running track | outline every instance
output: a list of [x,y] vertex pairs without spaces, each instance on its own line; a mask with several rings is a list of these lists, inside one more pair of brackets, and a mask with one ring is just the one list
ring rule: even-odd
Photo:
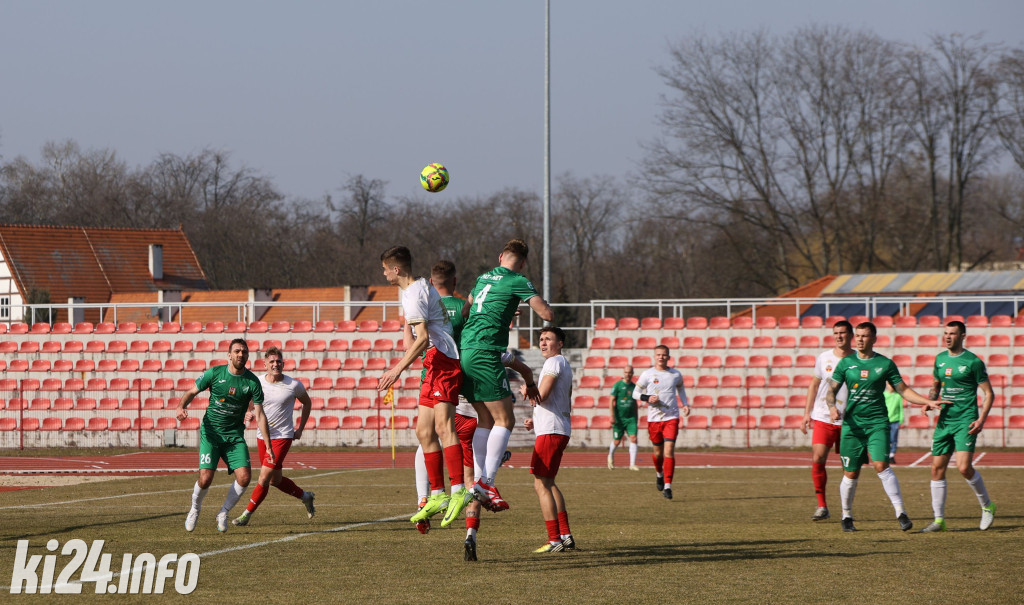
[[[177,452],[142,452],[108,456],[82,457],[0,457],[0,474],[139,474],[192,473],[197,470],[197,455],[195,451]],[[676,453],[677,468],[803,468],[809,465],[810,451],[729,451],[701,452],[681,451]],[[290,452],[286,461],[286,469],[412,468],[413,452],[398,452],[393,462],[390,450],[354,452]],[[975,466],[983,467],[1024,468],[1024,452],[987,451],[975,453]],[[606,465],[606,450],[590,452],[572,451],[565,453],[561,466],[583,468],[602,467]],[[904,466],[926,467],[930,465],[930,453],[922,451],[899,452],[897,468]],[[509,465],[513,467],[528,466],[530,452],[515,451]],[[620,469],[628,464],[627,454],[621,449],[616,455],[616,462]],[[650,452],[643,452],[637,457],[640,466],[650,468]],[[829,456],[829,466],[839,466],[838,456]]]

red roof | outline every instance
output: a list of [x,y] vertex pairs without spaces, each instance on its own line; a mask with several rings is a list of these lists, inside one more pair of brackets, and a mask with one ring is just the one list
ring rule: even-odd
[[[132,229],[56,226],[0,225],[0,252],[8,263],[18,288],[26,298],[31,290],[47,290],[51,304],[65,304],[69,297],[83,297],[86,303],[105,303],[110,301],[112,294],[126,292],[155,292],[163,290],[203,290],[208,288],[206,277],[185,234],[182,229]],[[149,244],[160,244],[163,248],[163,278],[155,281],[149,271]]]

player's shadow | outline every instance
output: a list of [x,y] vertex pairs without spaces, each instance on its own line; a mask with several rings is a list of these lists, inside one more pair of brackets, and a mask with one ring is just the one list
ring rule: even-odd
[[181,513],[165,513],[167,514],[152,515],[144,517],[127,518],[121,517],[112,518],[108,521],[99,521],[92,523],[80,523],[63,527],[49,527],[45,532],[29,533],[18,535],[14,535],[9,538],[10,542],[3,546],[9,545],[20,539],[27,539],[41,537],[56,537],[62,534],[85,529],[114,526],[123,527],[136,523],[146,523],[157,520],[175,517],[181,517]]
[[575,553],[565,553],[563,558],[557,561],[550,558],[531,560],[545,566],[591,568],[631,565],[642,566],[660,563],[745,561],[763,559],[796,559],[847,558],[883,554],[900,554],[896,551],[846,552],[835,550],[821,550],[819,541],[807,539],[773,540],[693,543],[689,544],[659,544],[633,548],[620,548],[587,552],[583,549],[579,553],[587,556],[572,557]]

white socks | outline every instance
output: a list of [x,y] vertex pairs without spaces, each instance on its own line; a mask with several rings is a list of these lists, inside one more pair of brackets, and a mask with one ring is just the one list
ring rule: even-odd
[[418,446],[414,457],[415,481],[418,501],[427,496],[430,490],[429,481],[425,464],[422,446]]
[[882,472],[877,475],[882,483],[883,487],[893,506],[897,517],[905,512],[904,504],[902,498],[898,480],[891,468],[887,468]]
[[852,505],[856,491],[857,479],[850,479],[844,475],[839,487],[841,502],[842,518],[852,517]]
[[630,466],[636,466],[636,460],[638,451],[638,447],[637,443],[629,442],[629,452]]
[[937,481],[933,479],[930,483],[934,519],[943,519],[947,492],[947,481],[945,479]]
[[198,510],[201,509],[202,504],[203,500],[208,492],[210,488],[200,489],[198,482],[194,486],[192,498],[192,507]]
[[616,449],[616,445],[614,441],[612,441],[609,447],[609,456],[613,455]]
[[480,480],[485,474],[487,446],[491,429],[479,427],[475,429],[473,440],[474,466],[474,478]]
[[501,460],[506,450],[512,432],[507,428],[495,425],[490,431],[488,438],[486,451],[485,470],[483,478],[486,483],[493,486],[497,471],[501,464]]
[[966,480],[968,484],[977,497],[979,502],[982,507],[986,506],[990,504],[990,498],[981,475],[976,471],[971,479]]
[[224,512],[228,512],[235,506],[246,489],[247,488],[240,486],[236,480],[229,487],[224,503],[221,510]]

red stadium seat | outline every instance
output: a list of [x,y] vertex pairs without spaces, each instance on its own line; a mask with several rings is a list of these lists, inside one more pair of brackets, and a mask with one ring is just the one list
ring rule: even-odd
[[[353,377],[347,376],[343,376],[336,379],[335,390],[355,390],[356,386],[356,379]],[[415,378],[413,377],[407,377],[406,380],[410,378]]]
[[696,356],[690,355],[682,355],[677,359],[676,364],[676,368],[697,368],[699,364],[699,360]]
[[624,356],[613,356],[608,359],[607,367],[611,369],[623,368],[629,365],[629,360]]
[[[744,379],[742,376],[735,374],[727,374],[722,377],[720,384],[721,388],[742,388],[744,385]],[[754,378],[754,375],[750,375],[747,379]]]
[[755,327],[759,329],[775,329],[778,325],[777,318],[770,316],[761,316],[756,319]]
[[362,417],[357,416],[344,416],[342,419],[340,428],[349,430],[356,429],[361,429],[363,425]]
[[348,401],[346,397],[335,396],[328,398],[325,404],[325,409],[346,409],[348,406]]
[[662,329],[662,320],[657,317],[645,317],[641,319],[639,328],[642,330],[658,330]]
[[349,349],[350,351],[357,352],[361,351],[363,352],[372,350],[371,349],[372,344],[370,340],[366,339],[357,339],[350,342]]
[[793,377],[792,384],[793,388],[801,389],[805,389],[809,387],[813,380],[813,377],[810,375],[804,374],[802,375],[798,375]]
[[707,416],[701,415],[691,415],[687,418],[685,428],[688,429],[695,429],[693,430],[707,429],[709,425]]
[[[774,355],[771,359],[771,368],[786,368],[793,367],[793,361],[791,356],[787,355]],[[813,356],[798,356],[798,360],[801,357],[809,357],[813,360]],[[812,367],[815,364],[811,363]]]
[[292,333],[308,333],[312,331],[312,322],[308,320],[298,320],[293,323],[291,329]]
[[84,431],[86,422],[84,418],[76,417],[70,417],[65,420],[62,430],[65,431]]
[[715,415],[711,417],[710,429],[731,429],[733,425],[732,419],[730,416],[722,415]]
[[737,396],[727,395],[722,395],[717,398],[716,403],[716,408],[725,409],[733,409],[739,407],[739,402]]
[[208,333],[215,334],[224,332],[224,326],[223,322],[217,321],[211,321],[206,323],[203,327],[203,332]]
[[765,376],[761,374],[748,374],[744,380],[743,386],[748,389],[758,389],[766,386],[767,380]]
[[876,326],[876,328],[890,328],[894,326],[894,321],[892,317],[887,315],[875,317],[871,320]]
[[722,367],[722,360],[720,356],[714,355],[707,355],[702,358],[700,367],[707,369],[714,369]]
[[347,333],[356,331],[357,325],[355,321],[351,320],[344,320],[336,323],[335,328],[335,332],[343,332]]
[[317,430],[336,430],[340,427],[338,417],[333,415],[327,415],[321,417],[317,426]]
[[634,342],[633,338],[629,337],[616,337],[612,344],[612,349],[634,349]]
[[714,401],[711,395],[697,395],[692,398],[691,403],[692,408],[712,408],[714,404]]
[[375,320],[364,320],[357,323],[357,328],[359,332],[375,332],[379,331],[379,323]]
[[107,430],[108,426],[108,419],[101,417],[92,417],[88,419],[87,424],[85,428],[86,431],[102,431]]
[[349,409],[371,409],[371,401],[369,397],[353,397],[350,402]]
[[727,348],[727,342],[725,338],[720,336],[712,336],[707,339],[705,346],[706,349],[723,349]]
[[654,337],[641,337],[637,339],[636,346],[637,349],[644,349],[648,350],[653,349],[657,346],[658,342]]
[[697,388],[717,388],[719,381],[717,376],[711,375],[702,375],[698,377],[696,385]]
[[594,329],[597,330],[614,330],[616,327],[616,319],[609,317],[604,317],[596,319]]
[[917,325],[920,327],[940,327],[942,324],[940,317],[935,315],[922,315],[917,318]]
[[269,326],[266,321],[253,321],[249,323],[248,328],[248,333],[265,333],[269,330]]
[[768,336],[755,336],[752,343],[752,348],[758,349],[771,348],[773,347],[773,341],[772,337]]
[[82,397],[75,400],[74,410],[87,411],[95,410],[97,406],[97,402],[94,398]]
[[922,415],[917,414],[909,416],[906,420],[906,427],[911,428],[926,429],[930,428],[929,417]]
[[698,336],[684,336],[682,343],[682,349],[702,349],[704,346],[703,339]]
[[815,335],[802,335],[799,340],[799,348],[812,348],[816,349],[821,347],[821,343],[819,337]]
[[801,327],[804,329],[819,329],[824,327],[824,319],[820,316],[813,315],[801,318]]
[[785,396],[776,394],[767,395],[765,399],[764,406],[766,408],[785,408],[787,404]]
[[787,408],[798,408],[802,409],[805,408],[806,402],[806,395],[796,394],[789,396]]
[[181,332],[181,325],[177,322],[164,322],[161,326],[159,332],[163,334],[175,334]]
[[790,387],[790,381],[789,376],[782,374],[774,374],[768,378],[767,386],[770,388],[777,388],[784,389]]
[[245,333],[247,330],[247,326],[246,322],[242,321],[229,321],[226,325],[224,329],[224,333],[230,333],[234,334]]
[[782,420],[780,416],[772,414],[768,414],[761,417],[758,424],[758,429],[779,429],[782,425]]
[[612,423],[609,415],[596,415],[591,418],[589,429],[604,430],[608,430],[612,428]]
[[724,368],[740,368],[745,367],[746,363],[746,359],[741,355],[727,355],[724,361]]
[[709,323],[707,318],[697,316],[699,317],[690,317],[686,319],[686,329],[691,330],[704,329],[708,328]]
[[785,416],[784,423],[783,427],[787,429],[798,429],[802,428],[803,416],[799,415],[792,414]]
[[753,328],[753,319],[748,316],[741,316],[735,318],[731,320],[730,324],[732,328],[739,329],[744,329],[744,330]]
[[684,319],[679,317],[666,317],[663,322],[662,329],[667,330],[677,330],[684,329],[686,323]]
[[634,317],[621,317],[618,322],[618,330],[637,330],[639,327],[639,322],[638,318]]

